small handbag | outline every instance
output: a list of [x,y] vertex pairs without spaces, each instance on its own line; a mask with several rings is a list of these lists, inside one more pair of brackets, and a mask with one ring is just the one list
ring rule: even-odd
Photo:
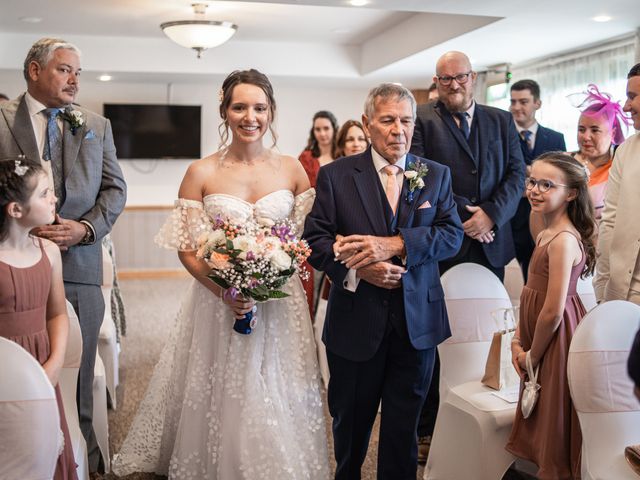
[[530,351],[527,351],[525,356],[526,360],[526,368],[529,379],[530,380],[525,382],[525,387],[522,394],[521,407],[522,414],[525,419],[529,417],[533,411],[536,405],[541,387],[537,382],[539,367],[534,370],[532,366],[530,355]]

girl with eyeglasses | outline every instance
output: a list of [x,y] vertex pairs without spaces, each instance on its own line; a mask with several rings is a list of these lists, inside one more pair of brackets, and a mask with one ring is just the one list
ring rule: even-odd
[[529,418],[523,418],[519,401],[511,434],[506,449],[516,456],[529,460],[539,466],[538,479],[580,479],[581,434],[577,416],[570,397],[567,376],[567,360],[570,342],[576,328],[586,311],[575,290],[578,277],[592,275],[595,265],[595,249],[594,242],[595,222],[592,203],[588,188],[588,176],[583,165],[566,153],[552,152],[538,157],[532,165],[531,176],[526,179],[526,194],[533,211],[544,217],[546,227],[537,237],[529,268],[528,279],[520,298],[520,319],[512,344],[512,363],[521,378],[521,396],[525,380],[529,380],[526,371],[526,361],[528,356],[534,370],[538,369],[537,383],[541,386],[537,403]]

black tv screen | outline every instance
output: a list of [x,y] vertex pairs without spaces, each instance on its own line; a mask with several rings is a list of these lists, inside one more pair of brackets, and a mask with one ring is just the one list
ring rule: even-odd
[[118,159],[168,159],[185,158],[192,159],[201,157],[201,106],[134,104],[104,104],[104,116],[111,121]]

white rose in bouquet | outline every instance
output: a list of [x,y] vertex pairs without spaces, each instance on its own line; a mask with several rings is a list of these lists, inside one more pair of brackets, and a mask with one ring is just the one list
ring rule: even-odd
[[408,170],[404,172],[404,174],[405,178],[410,179],[412,179],[416,177],[417,175],[417,171],[413,170]]
[[279,239],[274,237],[267,237],[260,243],[261,250],[266,256],[270,256],[276,251],[280,249],[281,243]]
[[226,237],[224,231],[220,230],[215,230],[212,232],[208,233],[207,237],[207,241],[217,246],[222,245],[224,245],[226,241]]
[[273,251],[272,255],[270,258],[272,265],[280,271],[284,271],[292,267],[292,259],[289,254],[288,254],[281,249],[276,249],[278,250]]
[[255,253],[258,249],[258,245],[255,238],[245,235],[241,235],[232,240],[234,249],[240,250],[243,252],[238,255],[238,257],[243,260],[246,259],[246,253],[250,251]]

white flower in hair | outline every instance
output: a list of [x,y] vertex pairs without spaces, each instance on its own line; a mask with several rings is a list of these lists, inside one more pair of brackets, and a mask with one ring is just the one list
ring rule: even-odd
[[21,161],[20,160],[16,160],[15,162],[15,166],[14,173],[20,177],[24,175],[27,171],[29,167],[25,165],[21,165]]

